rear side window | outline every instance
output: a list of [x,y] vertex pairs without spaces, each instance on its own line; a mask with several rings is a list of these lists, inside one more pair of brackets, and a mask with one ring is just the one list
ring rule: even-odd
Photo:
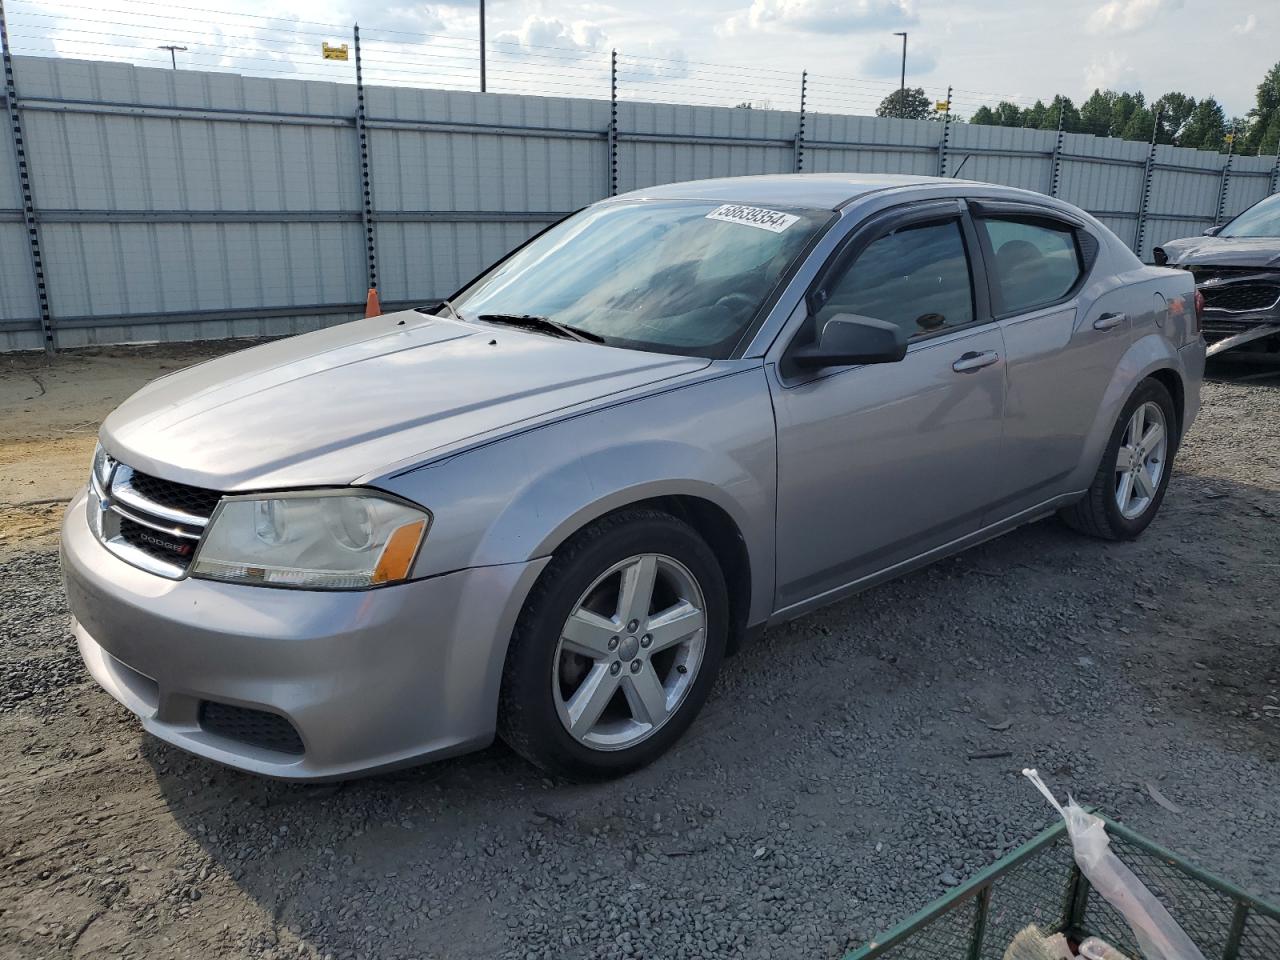
[[817,330],[821,330],[828,319],[838,314],[855,314],[891,322],[905,329],[909,336],[926,335],[942,329],[970,324],[974,317],[972,284],[968,259],[959,223],[954,220],[905,227],[872,241],[827,289],[827,299],[816,314]]
[[1010,219],[985,218],[978,220],[979,228],[985,230],[995,259],[989,266],[1000,292],[1004,314],[1025,312],[1061,300],[1075,285],[1083,271],[1074,231],[1070,226]]

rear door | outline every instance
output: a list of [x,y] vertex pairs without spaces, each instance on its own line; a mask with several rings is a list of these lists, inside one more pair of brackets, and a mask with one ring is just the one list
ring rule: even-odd
[[1007,385],[1004,446],[996,474],[1001,500],[986,521],[990,522],[1012,516],[1063,493],[1077,465],[1113,373],[1132,340],[1131,315],[1135,309],[1149,310],[1149,303],[1138,307],[1128,301],[1123,287],[1099,297],[1089,274],[1100,244],[1084,226],[1050,209],[1021,204],[985,202],[970,203],[987,268],[991,303],[1004,339]]

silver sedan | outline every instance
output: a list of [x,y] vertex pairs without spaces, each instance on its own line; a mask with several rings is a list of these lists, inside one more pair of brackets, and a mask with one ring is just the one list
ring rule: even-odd
[[876,175],[806,175],[713,180],[657,187],[593,204],[530,240],[445,302],[263,345],[164,377],[144,387],[105,420],[87,488],[70,505],[63,528],[63,566],[75,637],[91,674],[156,736],[210,759],[269,776],[305,779],[344,777],[474,750],[498,736],[546,770],[572,777],[615,776],[654,760],[695,721],[725,656],[771,626],[1055,512],[1082,533],[1113,539],[1135,538],[1158,513],[1179,441],[1197,413],[1205,352],[1191,274],[1142,264],[1101,222],[1066,203],[1028,192],[963,181]]

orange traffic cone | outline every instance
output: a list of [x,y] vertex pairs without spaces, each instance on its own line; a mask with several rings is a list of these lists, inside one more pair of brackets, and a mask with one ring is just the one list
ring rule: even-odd
[[371,318],[380,316],[382,312],[380,306],[378,294],[376,288],[370,287],[368,291],[366,303],[365,318]]

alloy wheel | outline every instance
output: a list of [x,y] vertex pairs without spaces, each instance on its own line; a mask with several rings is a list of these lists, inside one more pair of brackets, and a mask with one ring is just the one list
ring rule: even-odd
[[595,750],[625,750],[650,737],[675,713],[693,685],[706,648],[706,604],[700,585],[683,563],[662,554],[641,554],[624,559],[601,574],[582,594],[562,628],[553,663],[552,689],[558,714],[566,730],[577,741]]
[[1117,455],[1115,496],[1118,509],[1125,519],[1133,520],[1142,515],[1152,503],[1159,488],[1166,464],[1167,430],[1163,411],[1157,403],[1148,401],[1138,407],[1130,417]]

